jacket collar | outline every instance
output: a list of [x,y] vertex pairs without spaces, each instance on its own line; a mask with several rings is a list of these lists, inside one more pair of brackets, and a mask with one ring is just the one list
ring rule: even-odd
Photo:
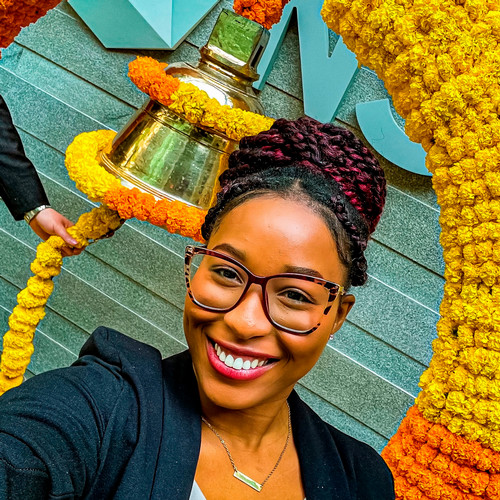
[[[159,500],[165,498],[188,498],[193,484],[201,443],[201,413],[198,389],[189,352],[186,351],[163,361],[164,384],[165,392],[163,435],[157,467],[156,480],[152,498]],[[344,468],[336,445],[327,425],[293,391],[289,398],[294,439],[298,452],[303,484],[307,500],[326,500],[339,499],[346,500],[351,498]]]

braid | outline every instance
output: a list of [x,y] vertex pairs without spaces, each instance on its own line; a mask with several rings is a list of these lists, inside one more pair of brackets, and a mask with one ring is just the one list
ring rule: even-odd
[[351,244],[350,253],[351,260],[348,281],[352,286],[361,286],[367,281],[367,263],[364,253],[367,246],[367,233],[366,228],[358,228],[350,219],[346,209],[346,205],[342,195],[339,195],[336,199],[332,199],[333,205],[332,210],[350,239]]
[[228,169],[220,177],[221,188],[239,177],[246,176],[267,169],[271,165],[279,167],[294,164],[317,171],[332,179],[340,185],[347,199],[367,221],[370,232],[373,232],[380,218],[385,201],[386,191],[385,176],[377,160],[365,145],[349,130],[330,124],[322,124],[311,118],[306,117],[293,121],[283,119],[277,120],[269,131],[263,132],[255,136],[243,138],[240,144],[240,149],[230,156]]
[[367,264],[364,254],[369,236],[374,230],[380,218],[385,200],[386,186],[384,174],[376,159],[366,146],[348,130],[329,124],[322,124],[310,118],[305,117],[294,121],[283,119],[277,120],[270,130],[241,140],[239,149],[229,156],[229,168],[221,174],[219,180],[221,187],[215,206],[209,210],[202,228],[202,235],[207,241],[224,214],[250,198],[266,193],[277,193],[285,197],[293,196],[304,201],[304,194],[311,201],[311,205],[328,223],[337,244],[340,259],[349,271],[347,288],[350,284],[357,286],[364,284],[367,278]]

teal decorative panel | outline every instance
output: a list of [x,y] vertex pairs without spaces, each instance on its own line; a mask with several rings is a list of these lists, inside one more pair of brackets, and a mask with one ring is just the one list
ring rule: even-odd
[[255,84],[256,88],[263,89],[278,53],[291,20],[292,14],[295,8],[297,12],[300,40],[300,60],[302,71],[303,97],[306,114],[323,122],[331,122],[336,115],[337,110],[358,69],[357,61],[353,53],[348,50],[340,38],[337,42],[333,54],[329,55],[330,43],[328,29],[319,14],[324,0],[293,0],[285,7],[281,21],[272,28],[270,42],[259,65],[260,80]]
[[375,149],[379,153],[385,158],[393,163],[402,167],[406,170],[422,175],[431,175],[425,166],[425,158],[426,154],[421,145],[411,142],[402,129],[398,126],[391,112],[389,100],[385,99],[357,104],[356,109],[357,116],[360,127],[368,141]]
[[218,0],[154,0],[145,1],[141,0],[69,0],[70,4],[107,49],[109,48],[162,49],[174,50],[216,4]]

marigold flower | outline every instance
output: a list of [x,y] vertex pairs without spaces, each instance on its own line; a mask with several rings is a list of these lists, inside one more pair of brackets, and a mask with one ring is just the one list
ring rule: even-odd
[[[397,497],[407,499],[423,494],[437,498],[500,498],[498,475],[500,455],[500,322],[498,292],[500,281],[500,87],[500,54],[497,49],[500,39],[500,3],[475,0],[469,2],[386,0],[368,3],[362,8],[354,1],[325,0],[322,16],[329,26],[343,36],[345,43],[357,54],[359,61],[375,70],[386,85],[397,111],[406,119],[406,132],[411,139],[421,143],[428,154],[426,164],[434,175],[433,183],[441,209],[440,220],[446,283],[440,311],[442,318],[438,324],[438,339],[433,343],[434,357],[419,381],[422,390],[415,403],[421,413],[409,411],[384,453],[395,476]],[[422,445],[416,463],[409,460],[415,450],[406,434],[420,428],[414,422],[421,418],[439,425],[415,436]],[[449,459],[438,455],[429,463],[430,452],[426,444],[439,448]],[[406,443],[403,456],[392,454],[392,447],[400,451],[400,443]],[[426,468],[433,470],[440,478],[427,475]]]

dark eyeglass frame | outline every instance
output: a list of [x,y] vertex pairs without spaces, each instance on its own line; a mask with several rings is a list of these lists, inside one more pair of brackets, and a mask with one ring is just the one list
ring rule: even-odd
[[[241,302],[245,296],[250,286],[254,283],[261,286],[262,290],[262,304],[265,315],[269,322],[276,328],[284,332],[296,335],[309,335],[319,327],[324,316],[328,314],[336,298],[346,293],[343,286],[327,280],[320,278],[298,273],[284,273],[268,276],[258,276],[253,273],[237,260],[226,254],[205,248],[188,245],[185,252],[185,278],[188,295],[193,303],[199,307],[207,311],[221,313],[226,313],[236,308]],[[302,280],[316,283],[326,288],[329,292],[328,300],[322,316],[317,325],[306,331],[299,331],[287,328],[275,322],[271,317],[269,311],[266,285],[272,278],[297,278]],[[243,270],[248,275],[248,281],[240,297],[234,305],[228,308],[216,308],[204,305],[197,301],[192,292],[190,284],[190,269],[191,261],[194,256],[199,254],[211,256],[223,259],[233,264]]]

